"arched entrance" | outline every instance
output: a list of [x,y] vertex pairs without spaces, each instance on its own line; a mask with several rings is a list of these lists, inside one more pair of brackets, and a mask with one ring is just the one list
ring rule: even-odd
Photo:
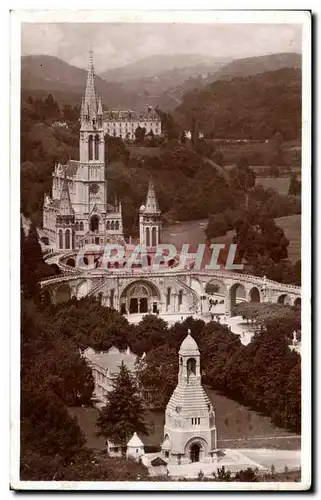
[[68,284],[64,283],[57,289],[56,288],[55,297],[55,303],[57,304],[59,303],[68,301],[71,297],[71,295],[70,288]]
[[75,267],[75,259],[73,258],[69,258],[66,263],[67,266]]
[[201,448],[199,444],[197,443],[195,443],[191,445],[190,450],[190,456],[191,462],[199,462],[200,460],[200,454]]
[[249,292],[250,302],[260,302],[260,293],[257,287],[253,287]]
[[301,299],[302,298],[298,297],[294,300],[294,307],[299,309],[300,307],[301,309]]
[[98,231],[99,225],[99,217],[96,215],[92,215],[91,219],[90,220],[90,230],[93,232]]
[[158,288],[152,283],[145,281],[136,281],[126,287],[121,294],[120,301],[120,310],[122,314],[139,314],[154,313],[158,312],[161,299]]
[[278,304],[289,305],[290,303],[290,299],[288,295],[287,294],[283,294],[279,296],[277,302]]
[[235,283],[231,288],[230,293],[230,301],[231,311],[238,303],[247,301],[246,300],[246,291],[244,286],[243,285],[239,283]]

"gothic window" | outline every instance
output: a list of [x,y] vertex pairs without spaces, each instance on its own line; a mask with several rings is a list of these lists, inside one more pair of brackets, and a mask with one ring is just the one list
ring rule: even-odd
[[115,291],[113,288],[110,293],[110,307],[113,308],[114,306],[114,297]]
[[82,221],[81,220],[80,225],[79,227],[80,231],[84,231],[84,225]]
[[115,224],[115,230],[119,230],[119,221],[116,221]]
[[181,290],[179,291],[178,300],[178,305],[180,306],[182,305],[183,295],[183,291]]
[[70,231],[68,228],[65,233],[65,247],[66,249],[70,249]]
[[99,158],[99,137],[97,134],[95,137],[95,160],[98,160]]
[[93,137],[91,134],[88,139],[88,157],[89,161],[93,160]]
[[94,184],[90,184],[89,190],[90,194],[97,194],[99,190],[99,186],[97,184],[93,183]]
[[93,215],[90,220],[90,230],[94,232],[94,231],[98,231],[99,225],[99,217],[97,215]]
[[63,249],[63,231],[61,230],[59,230],[59,248],[62,249]]
[[75,230],[72,230],[72,248],[75,248]]
[[153,227],[152,230],[152,246],[156,246],[157,244],[157,231],[156,227]]
[[114,230],[114,221],[112,221],[111,224],[111,230]]
[[189,358],[187,362],[187,371],[188,377],[192,372],[195,376],[196,372],[196,360],[193,358]]
[[148,226],[146,229],[146,245],[147,247],[150,246],[150,230]]
[[79,222],[76,222],[75,228],[77,232],[78,230],[79,232]]
[[171,288],[167,288],[166,306],[169,307],[171,298]]
[[110,221],[107,221],[106,229],[109,230],[110,230]]

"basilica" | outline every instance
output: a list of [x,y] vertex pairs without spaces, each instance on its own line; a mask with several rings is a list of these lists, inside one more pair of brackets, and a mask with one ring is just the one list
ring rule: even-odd
[[[101,98],[97,93],[95,87],[95,78],[92,53],[91,53],[84,97],[81,104],[79,148],[79,160],[69,160],[67,165],[57,164],[53,172],[52,189],[52,196],[45,195],[43,210],[43,229],[54,239],[56,249],[64,251],[78,249],[87,244],[124,243],[122,212],[122,203],[116,200],[111,204],[107,198],[108,171],[105,152],[105,130]],[[161,218],[154,188],[150,181],[145,205],[141,206],[139,213],[140,229],[140,242],[148,247],[157,245],[160,240]]]

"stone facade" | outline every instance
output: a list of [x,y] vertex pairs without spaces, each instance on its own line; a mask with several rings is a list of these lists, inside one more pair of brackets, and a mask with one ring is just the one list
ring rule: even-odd
[[164,433],[164,441],[162,446],[163,456],[168,462],[180,464],[201,461],[214,456],[217,448],[217,435],[215,421],[215,413],[211,402],[201,384],[200,353],[197,344],[191,336],[189,331],[179,350],[179,366],[178,383],[166,407]]
[[80,118],[79,161],[71,160],[66,165],[56,164],[53,174],[52,196],[45,195],[43,211],[43,228],[55,236],[57,249],[62,250],[69,250],[81,247],[86,244],[103,244],[107,242],[123,241],[122,205],[116,201],[112,204],[107,202],[107,182],[105,158],[105,146],[102,104],[100,96],[96,93],[93,61],[91,55],[86,84],[85,95],[82,100]]
[[147,110],[138,112],[129,110],[125,111],[108,111],[103,114],[103,125],[105,134],[115,137],[119,137],[124,139],[135,140],[135,132],[138,127],[146,129],[146,136],[152,132],[155,135],[161,135],[161,120],[158,114],[151,106],[147,106]]

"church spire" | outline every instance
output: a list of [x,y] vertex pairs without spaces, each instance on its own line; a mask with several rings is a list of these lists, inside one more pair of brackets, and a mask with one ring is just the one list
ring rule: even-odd
[[85,95],[82,103],[81,112],[82,116],[88,120],[92,121],[92,120],[96,121],[98,117],[102,116],[102,106],[100,97],[97,95],[95,87],[95,77],[93,61],[93,51],[89,51],[89,64],[86,83]]
[[74,213],[71,202],[69,189],[68,185],[68,181],[65,173],[60,199],[59,208],[59,215],[73,215]]
[[154,186],[152,179],[150,179],[148,189],[146,200],[146,207],[145,212],[150,213],[159,213],[159,208]]

